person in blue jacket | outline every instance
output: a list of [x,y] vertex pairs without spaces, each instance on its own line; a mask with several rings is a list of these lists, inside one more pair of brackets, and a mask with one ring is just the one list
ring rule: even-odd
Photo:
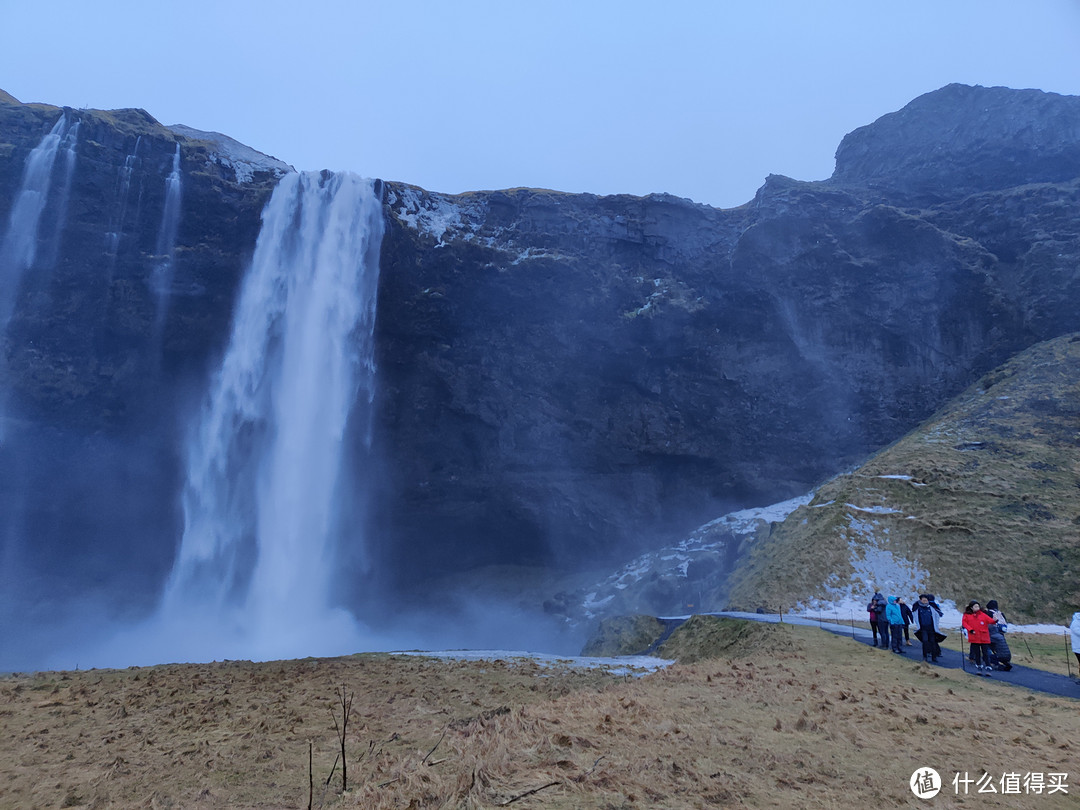
[[889,627],[892,652],[902,654],[904,653],[903,644],[903,632],[905,623],[901,609],[899,605],[899,600],[897,596],[889,596],[887,602],[885,614]]

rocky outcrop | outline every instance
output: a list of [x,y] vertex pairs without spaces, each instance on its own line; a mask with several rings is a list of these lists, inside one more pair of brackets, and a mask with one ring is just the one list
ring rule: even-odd
[[1080,98],[1028,90],[976,87],[954,84],[917,98],[907,106],[847,135],[838,147],[831,184],[870,190],[894,204],[927,206],[987,191],[998,191],[1027,184],[1068,182],[1080,175]]
[[[387,182],[376,339],[380,384],[374,446],[379,465],[367,561],[378,577],[350,570],[359,592],[376,579],[396,594],[440,575],[500,562],[572,567],[601,558],[625,558],[678,537],[722,513],[795,497],[895,440],[984,373],[1031,343],[1080,329],[1076,300],[1077,99],[1027,91],[949,86],[845,138],[832,180],[811,184],[773,175],[747,205],[723,211],[665,195],[600,197],[524,189],[447,196]],[[114,592],[119,581],[157,588],[175,551],[182,437],[224,345],[239,282],[258,233],[260,211],[284,166],[220,135],[163,127],[143,111],[69,111],[0,99],[0,222],[6,222],[28,153],[64,112],[82,121],[69,206],[53,260],[27,275],[3,343],[10,426],[0,462],[22,474],[0,485],[9,555],[66,583]],[[166,319],[158,326],[153,275],[167,176],[179,142],[184,197]]]

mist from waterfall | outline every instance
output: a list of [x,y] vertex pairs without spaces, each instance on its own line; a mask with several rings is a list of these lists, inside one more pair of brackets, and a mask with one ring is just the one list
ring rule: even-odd
[[182,191],[180,143],[176,143],[171,171],[166,180],[165,194],[162,218],[156,243],[155,254],[157,258],[151,281],[157,300],[155,332],[160,333],[167,313],[170,291],[173,284],[175,248],[180,219]]
[[[334,604],[332,578],[339,526],[337,506],[342,497],[356,497],[340,490],[349,435],[367,436],[375,381],[373,338],[383,211],[373,183],[350,174],[294,173],[282,178],[265,209],[253,259],[239,295],[231,337],[188,447],[187,479],[182,496],[185,526],[174,569],[166,588],[159,619],[168,630],[170,659],[203,660],[220,657],[260,659],[356,651],[360,630],[352,616]],[[362,543],[364,538],[351,534],[348,543]]]

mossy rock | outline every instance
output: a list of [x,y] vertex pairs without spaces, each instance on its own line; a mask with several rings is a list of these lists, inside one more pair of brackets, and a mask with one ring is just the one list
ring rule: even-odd
[[660,638],[665,628],[664,623],[654,617],[642,615],[614,617],[602,621],[597,632],[586,644],[582,651],[583,656],[612,656],[641,654]]
[[794,641],[788,628],[775,624],[702,615],[695,615],[678,627],[659,648],[656,654],[661,657],[687,663],[713,658],[740,658],[762,650],[782,651],[794,649]]

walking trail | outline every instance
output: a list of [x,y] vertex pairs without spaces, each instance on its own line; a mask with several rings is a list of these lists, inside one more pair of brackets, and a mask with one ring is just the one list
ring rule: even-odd
[[[1080,699],[1080,680],[1063,675],[1014,664],[1010,671],[994,671],[988,678],[1045,693],[1076,699]],[[872,632],[867,629],[796,616],[725,611],[705,615],[742,619],[770,623],[784,623],[815,626],[838,635],[847,636],[860,643],[872,645]],[[959,651],[942,648],[942,654],[937,663],[930,665],[953,669],[964,669],[977,678],[973,665]],[[679,625],[686,621],[689,617],[660,618],[666,625],[665,632],[649,651],[662,644]],[[921,646],[917,640],[903,656],[908,660],[921,661]]]

